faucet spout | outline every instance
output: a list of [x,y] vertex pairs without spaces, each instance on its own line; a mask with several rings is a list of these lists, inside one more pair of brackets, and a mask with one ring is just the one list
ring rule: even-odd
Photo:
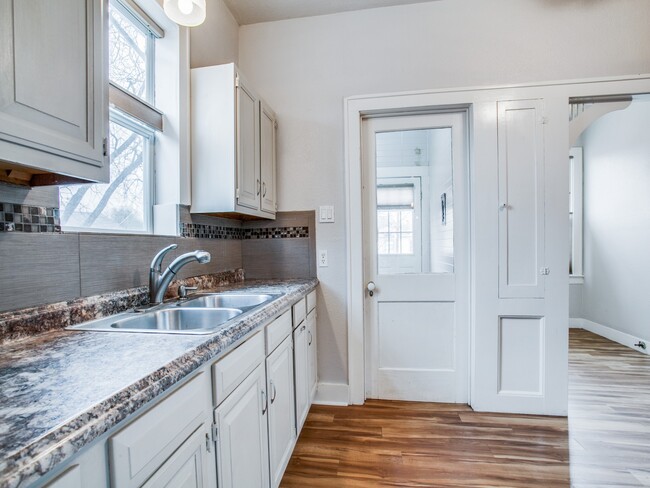
[[195,261],[202,264],[209,263],[211,259],[210,252],[199,250],[183,254],[172,261],[172,262],[161,275],[161,264],[165,254],[178,246],[173,244],[159,252],[151,263],[150,272],[150,304],[154,305],[162,303],[164,296],[169,285],[181,268],[190,263]]

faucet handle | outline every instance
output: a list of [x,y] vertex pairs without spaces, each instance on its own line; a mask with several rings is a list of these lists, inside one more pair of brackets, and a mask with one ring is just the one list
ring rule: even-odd
[[190,286],[180,285],[178,288],[178,297],[181,299],[186,299],[187,297],[187,292],[190,291],[194,291],[198,290],[198,287],[194,286]]
[[160,272],[161,270],[162,262],[166,254],[171,251],[176,249],[179,246],[176,244],[172,244],[162,249],[156,254],[151,262],[150,270],[154,270]]

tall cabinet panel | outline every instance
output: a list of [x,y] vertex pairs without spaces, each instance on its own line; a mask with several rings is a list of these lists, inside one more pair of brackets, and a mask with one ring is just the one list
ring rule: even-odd
[[13,169],[13,164],[24,165],[25,174],[56,173],[89,180],[108,181],[109,175],[105,152],[107,93],[104,81],[105,63],[103,35],[105,22],[103,15],[107,3],[88,0],[62,0],[54,2],[43,0],[0,0],[0,136],[0,161],[0,168]]
[[544,298],[544,163],[542,105],[542,100],[499,101],[498,106],[499,207],[499,298]]

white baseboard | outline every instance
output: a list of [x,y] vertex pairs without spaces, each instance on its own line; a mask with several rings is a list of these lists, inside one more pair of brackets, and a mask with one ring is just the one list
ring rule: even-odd
[[[570,319],[570,327],[582,328],[596,334],[647,355],[650,355],[650,341],[646,339],[633,336],[604,325],[585,319]],[[634,345],[640,341],[647,343],[647,347],[645,350]],[[578,321],[576,326],[572,325],[573,321]]]
[[583,319],[579,318],[569,318],[569,328],[584,328],[583,323]]
[[349,386],[346,384],[318,382],[316,395],[313,404],[327,405],[344,406],[349,406]]

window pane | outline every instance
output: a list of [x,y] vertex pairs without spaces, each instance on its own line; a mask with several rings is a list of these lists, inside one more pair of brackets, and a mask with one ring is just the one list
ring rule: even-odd
[[400,254],[404,255],[408,255],[413,254],[413,233],[401,233],[401,245]]
[[148,231],[145,215],[145,160],[150,139],[112,121],[110,125],[110,183],[68,186],[60,187],[61,224],[65,227],[128,231]]
[[413,232],[413,216],[414,210],[400,210],[401,226],[401,232]]
[[388,232],[388,211],[380,210],[378,210],[377,215],[377,220],[378,232],[380,233],[384,232]]
[[127,91],[151,103],[152,94],[148,93],[149,82],[148,77],[147,46],[151,37],[129,19],[117,8],[112,5],[109,8],[109,80]]

